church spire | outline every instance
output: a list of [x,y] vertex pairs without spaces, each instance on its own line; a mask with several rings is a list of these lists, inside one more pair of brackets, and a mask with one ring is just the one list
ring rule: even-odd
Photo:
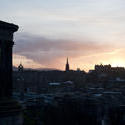
[[66,68],[65,66],[65,71],[69,71],[69,65],[68,58],[67,56]]
[[68,56],[67,59],[67,64],[69,64],[68,61]]

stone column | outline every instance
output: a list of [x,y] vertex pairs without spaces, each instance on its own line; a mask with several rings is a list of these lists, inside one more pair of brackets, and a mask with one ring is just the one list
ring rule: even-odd
[[1,21],[0,22],[0,125],[22,125],[23,123],[22,114],[22,110],[20,105],[19,104],[19,103],[12,99],[12,54],[13,40],[13,33],[17,31],[18,30],[18,26],[13,24],[8,23]]
[[0,21],[0,98],[10,98],[12,94],[12,47],[14,42],[13,41],[13,33],[17,31],[18,30],[18,26]]

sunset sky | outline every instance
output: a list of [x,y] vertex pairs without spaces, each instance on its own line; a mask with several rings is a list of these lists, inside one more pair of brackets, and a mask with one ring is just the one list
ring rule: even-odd
[[19,25],[19,31],[15,35],[15,43],[14,48],[13,63],[16,67],[21,61],[25,68],[53,68],[60,69],[64,70],[67,56],[69,58],[70,68],[73,69],[79,68],[83,70],[93,69],[95,64],[110,64],[113,66],[125,66],[125,0],[0,0],[0,20],[6,21],[12,23]]

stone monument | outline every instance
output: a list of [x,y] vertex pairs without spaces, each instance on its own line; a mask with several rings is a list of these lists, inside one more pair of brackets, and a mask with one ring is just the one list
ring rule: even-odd
[[8,23],[1,21],[0,22],[0,125],[22,125],[23,123],[21,110],[22,110],[20,105],[16,101],[12,99],[12,50],[14,42],[13,41],[13,33],[17,31],[18,30],[18,26],[13,24]]

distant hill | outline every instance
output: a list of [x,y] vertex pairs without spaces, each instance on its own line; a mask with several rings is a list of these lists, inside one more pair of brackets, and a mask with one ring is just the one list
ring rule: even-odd
[[38,70],[47,71],[56,70],[61,71],[61,70],[54,68],[37,68],[39,69],[35,69],[33,70]]
[[[34,69],[30,68],[24,68],[24,70],[28,70],[39,71],[50,71],[54,70],[61,71],[61,70],[53,68],[38,68]],[[13,67],[13,71],[18,71],[18,68],[14,66]]]

